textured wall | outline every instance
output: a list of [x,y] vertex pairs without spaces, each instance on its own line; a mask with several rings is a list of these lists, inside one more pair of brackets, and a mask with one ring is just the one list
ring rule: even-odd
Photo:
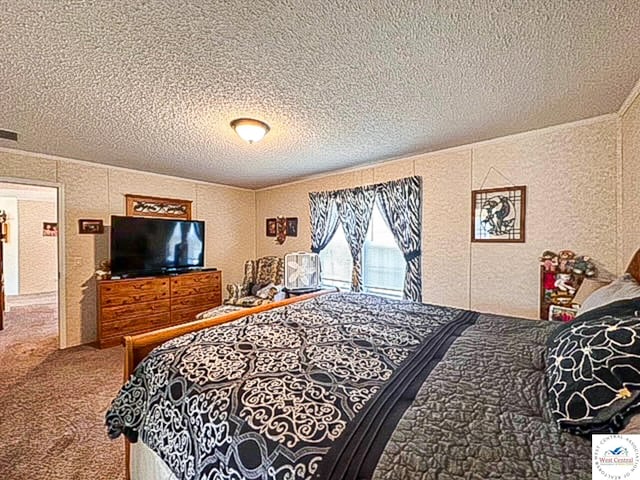
[[[537,258],[543,250],[569,248],[595,257],[613,272],[616,268],[616,119],[612,116],[593,121],[556,127],[446,151],[417,156],[400,161],[384,163],[372,168],[287,185],[257,192],[257,255],[282,254],[295,250],[309,248],[308,191],[328,190],[387,180],[415,174],[424,176],[423,241],[423,297],[428,302],[536,318],[538,305],[538,281]],[[470,239],[471,190],[479,187],[492,166],[514,183],[527,185],[527,242],[523,244],[471,244]],[[277,215],[299,216],[299,237],[280,246],[264,235],[265,218]],[[487,177],[485,187],[504,186],[508,181],[493,172]]]
[[124,214],[125,208],[124,194],[128,193],[188,199],[194,201],[194,218],[206,221],[206,265],[223,269],[223,283],[241,281],[241,266],[244,259],[253,257],[255,252],[255,194],[251,191],[225,187],[154,175],[62,160],[58,160],[4,152],[0,152],[0,177],[40,180],[61,183],[64,189],[66,320],[66,345],[71,346],[96,340],[96,305],[94,271],[98,262],[108,257],[108,235],[78,235],[78,219],[85,218],[104,219],[107,230],[111,214]]
[[[521,137],[509,138],[473,149],[473,188],[480,188],[484,177],[492,165],[515,184],[527,186],[526,243],[495,245],[473,243],[471,251],[471,307],[478,310],[533,317],[537,315],[539,288],[537,258],[544,249],[556,250],[567,248],[579,253],[593,256],[612,272],[616,271],[616,196],[617,132],[616,119],[581,126],[547,130]],[[496,175],[490,175],[485,186],[489,188],[504,185],[505,180]]]
[[55,202],[19,200],[18,205],[19,235],[19,293],[22,295],[57,291],[57,241],[56,237],[43,236],[43,222],[57,222],[57,214]]
[[634,252],[640,247],[640,96],[638,96],[621,118],[622,142],[622,208],[621,212],[622,234],[622,259],[625,266]]

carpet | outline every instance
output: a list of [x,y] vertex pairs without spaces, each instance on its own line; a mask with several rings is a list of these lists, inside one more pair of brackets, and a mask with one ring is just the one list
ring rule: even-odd
[[104,425],[104,414],[122,383],[123,349],[119,347],[102,350],[86,346],[57,350],[57,322],[54,305],[49,304],[26,306],[13,306],[5,317],[5,330],[0,331],[0,479],[21,480],[25,479],[70,480],[100,479],[111,480],[124,479],[124,444],[122,440],[112,441],[108,439]]

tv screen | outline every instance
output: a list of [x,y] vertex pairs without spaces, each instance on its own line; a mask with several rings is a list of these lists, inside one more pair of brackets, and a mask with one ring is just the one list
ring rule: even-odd
[[112,275],[121,276],[126,275],[137,276],[146,274],[150,275],[175,271],[181,271],[204,266],[204,221],[172,220],[138,217],[111,216],[111,267]]

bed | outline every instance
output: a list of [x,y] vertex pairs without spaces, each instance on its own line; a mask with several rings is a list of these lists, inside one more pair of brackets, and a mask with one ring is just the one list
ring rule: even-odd
[[[302,297],[238,317],[212,319],[217,325],[199,325],[127,339],[127,381],[107,413],[107,428],[112,439],[122,435],[132,442],[130,470],[133,479],[421,479],[591,479],[591,438],[560,431],[549,407],[545,382],[545,354],[550,334],[559,326],[553,322],[512,318],[358,294],[334,293]],[[640,279],[640,256],[637,252],[626,271]]]

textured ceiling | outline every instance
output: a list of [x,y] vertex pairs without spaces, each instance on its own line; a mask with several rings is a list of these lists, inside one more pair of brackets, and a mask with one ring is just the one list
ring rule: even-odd
[[[384,0],[365,2],[326,0],[322,2],[283,0],[259,1],[70,1],[0,0],[0,128],[15,130],[22,136],[17,144],[0,139],[3,146],[196,179],[247,187],[261,187],[308,175],[374,161],[428,151],[599,115],[616,111],[640,75],[640,11],[637,0],[434,1]],[[229,127],[230,120],[243,116],[258,118],[272,126],[269,134],[260,144],[246,145]]]

